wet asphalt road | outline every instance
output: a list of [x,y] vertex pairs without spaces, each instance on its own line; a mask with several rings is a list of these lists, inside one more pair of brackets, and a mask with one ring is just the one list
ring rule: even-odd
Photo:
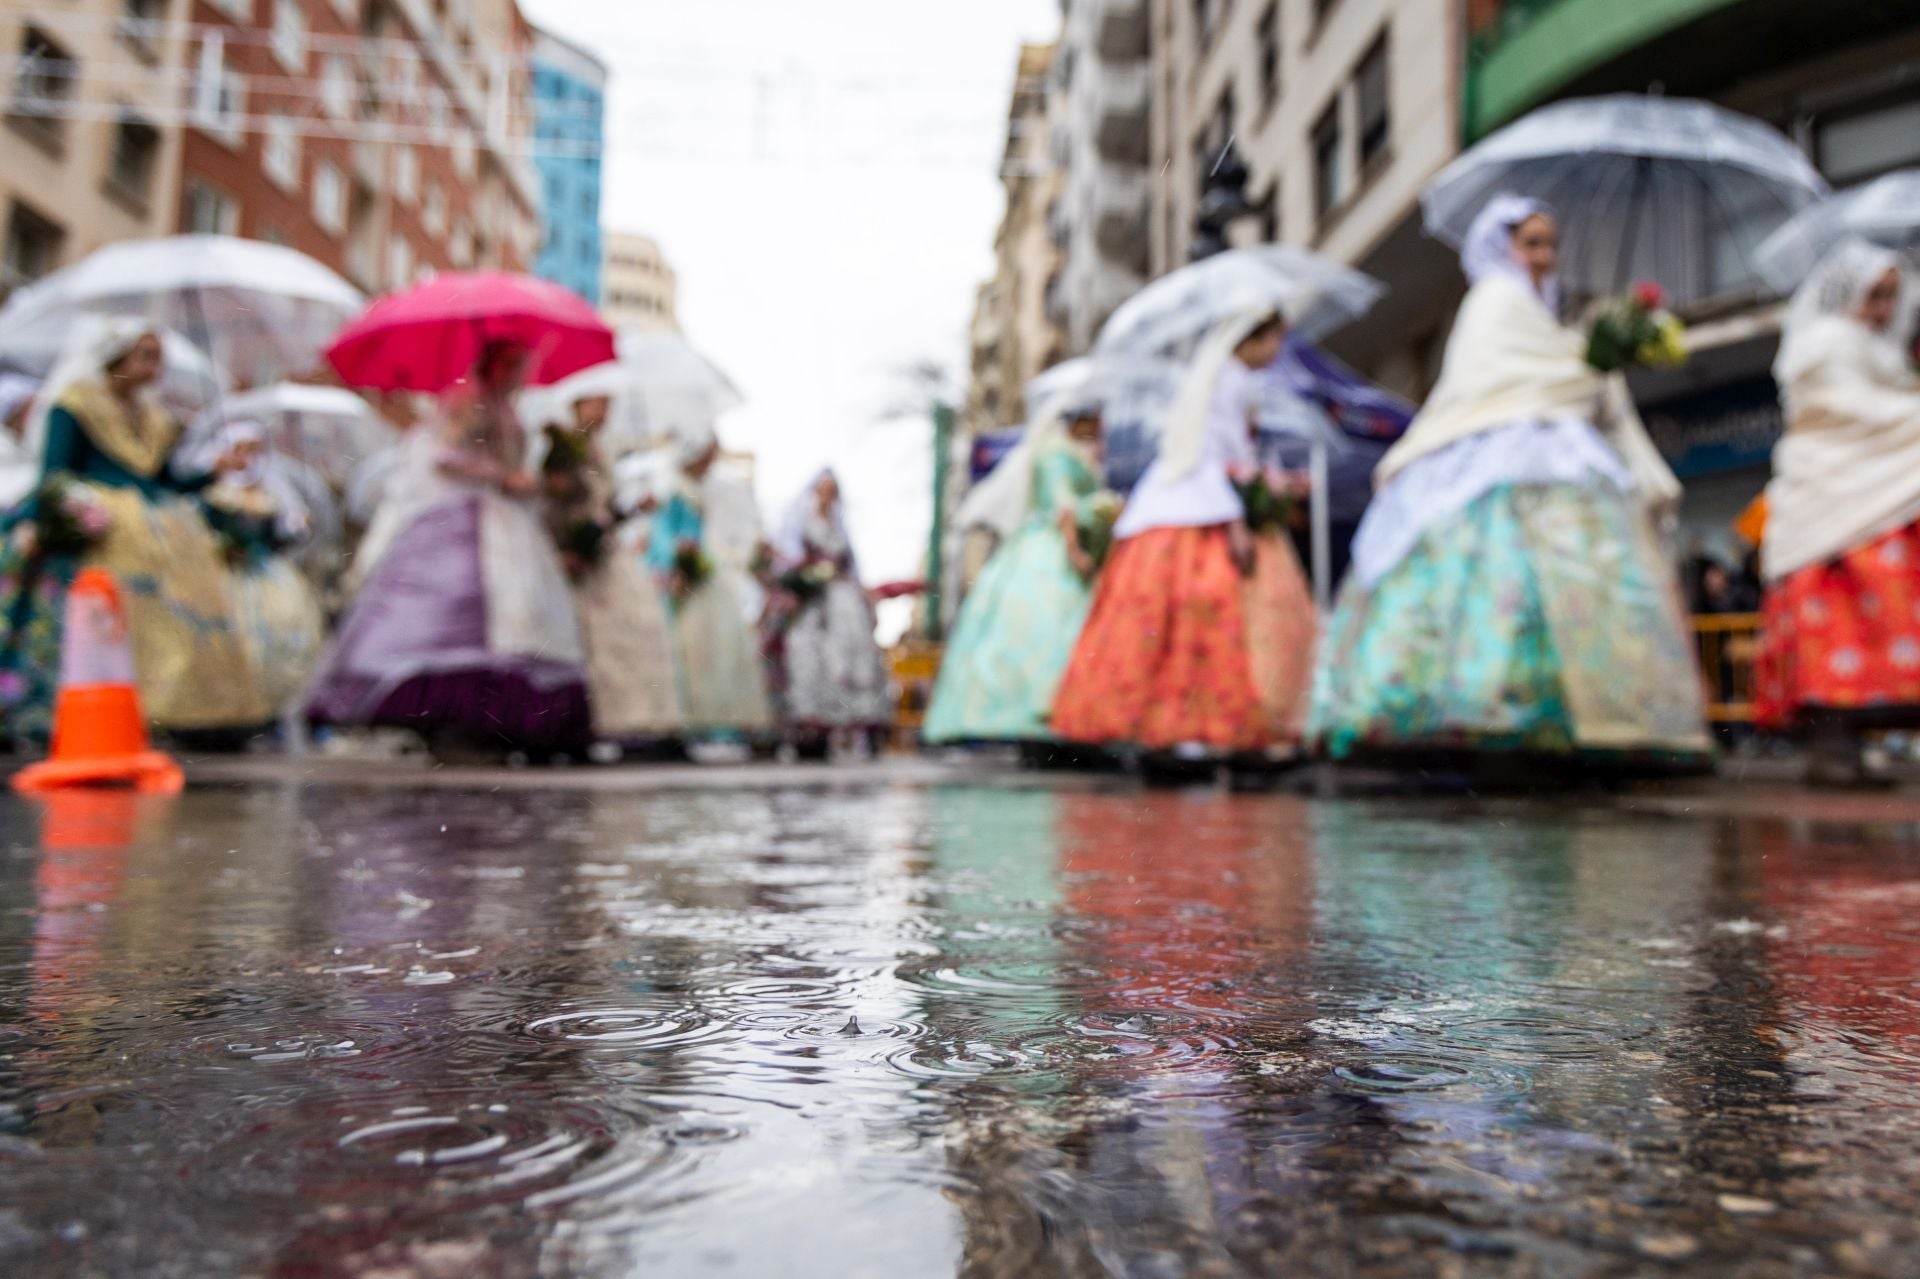
[[1767,816],[1764,805],[1426,799],[1327,800],[1021,783],[927,770],[828,777],[758,772],[752,785],[544,786],[538,776],[443,778],[435,785],[219,784],[168,802],[97,793],[0,806],[0,1273],[11,1275],[682,1275],[799,1276],[1920,1274],[1920,849],[1913,824],[1834,812]]

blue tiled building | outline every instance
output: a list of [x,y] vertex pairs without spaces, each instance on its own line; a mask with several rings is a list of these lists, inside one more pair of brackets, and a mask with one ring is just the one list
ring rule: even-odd
[[532,58],[537,167],[542,187],[544,242],[534,268],[537,275],[570,288],[598,306],[600,302],[602,262],[601,209],[602,158],[607,70],[592,54],[547,32],[538,32]]

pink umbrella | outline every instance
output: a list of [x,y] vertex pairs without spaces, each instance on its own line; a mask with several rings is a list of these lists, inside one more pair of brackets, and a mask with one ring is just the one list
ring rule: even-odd
[[503,341],[516,342],[531,351],[528,385],[547,385],[616,358],[614,335],[588,302],[559,285],[528,276],[496,272],[446,273],[405,291],[381,297],[339,333],[326,355],[348,386],[438,394],[469,377],[486,345]]

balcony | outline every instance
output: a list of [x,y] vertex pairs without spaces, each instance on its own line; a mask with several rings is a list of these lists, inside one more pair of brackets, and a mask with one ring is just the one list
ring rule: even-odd
[[1082,91],[1086,94],[1096,150],[1102,158],[1112,163],[1140,167],[1149,163],[1151,70],[1147,63],[1126,67],[1101,66],[1099,74],[1089,77]]
[[1094,190],[1094,242],[1102,258],[1136,276],[1147,275],[1150,265],[1150,211],[1151,185],[1146,173],[1101,166]]
[[1150,54],[1150,20],[1146,0],[1082,0],[1089,11],[1088,18],[1094,38],[1094,49],[1102,60],[1119,63],[1142,61]]
[[1470,37],[1462,128],[1472,142],[1556,95],[1580,77],[1644,43],[1737,3],[1741,0],[1640,0],[1636,4],[1612,0],[1501,0],[1476,11],[1481,21]]

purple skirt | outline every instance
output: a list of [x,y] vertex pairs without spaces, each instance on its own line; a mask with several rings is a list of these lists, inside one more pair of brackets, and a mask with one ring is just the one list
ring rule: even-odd
[[585,672],[573,664],[488,651],[487,604],[480,555],[481,500],[471,496],[429,508],[400,534],[350,606],[309,695],[306,714],[319,725],[404,727],[428,734],[451,734],[506,750],[576,750],[592,741]]

